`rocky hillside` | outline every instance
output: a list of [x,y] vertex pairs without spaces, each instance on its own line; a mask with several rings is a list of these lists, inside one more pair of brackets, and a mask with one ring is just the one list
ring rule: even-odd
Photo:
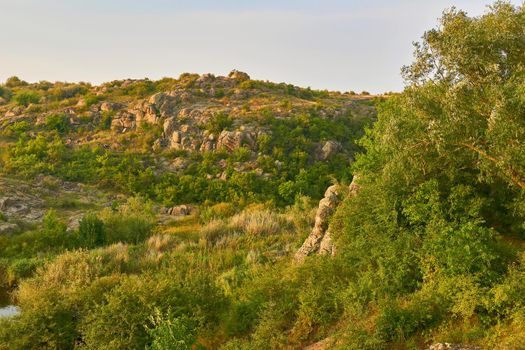
[[178,79],[115,81],[97,86],[81,83],[75,84],[42,82],[30,84],[13,77],[0,87],[0,141],[2,145],[0,169],[5,175],[31,178],[40,174],[54,176],[67,181],[89,183],[125,193],[138,193],[167,204],[231,201],[273,201],[278,204],[290,204],[299,193],[319,198],[332,181],[350,181],[349,165],[357,148],[355,141],[374,117],[370,96],[305,89],[290,85],[251,80],[246,73],[233,71],[227,76],[184,74]]

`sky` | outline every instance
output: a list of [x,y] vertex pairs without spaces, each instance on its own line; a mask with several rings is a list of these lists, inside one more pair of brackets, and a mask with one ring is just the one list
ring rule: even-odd
[[27,81],[86,81],[96,84],[117,79],[177,77],[184,72],[226,75],[233,69],[245,71],[254,79],[282,82],[320,89],[377,93],[402,90],[403,82],[400,76],[400,68],[412,61],[412,42],[419,40],[424,31],[435,27],[443,10],[455,6],[474,16],[484,14],[488,0],[204,0],[0,0],[0,81],[15,75]]

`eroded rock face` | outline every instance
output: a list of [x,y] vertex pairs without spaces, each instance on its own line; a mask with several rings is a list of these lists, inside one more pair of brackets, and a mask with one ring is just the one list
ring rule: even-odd
[[460,344],[442,343],[436,343],[438,344],[431,345],[429,349],[430,350],[484,350],[480,347],[476,347],[478,346]]
[[255,143],[254,138],[251,134],[245,131],[229,131],[224,130],[220,134],[218,138],[217,145],[217,149],[224,149],[230,151],[232,151],[245,145],[250,146],[248,147],[253,147]]
[[[303,261],[306,256],[314,254],[329,255],[334,255],[336,251],[336,248],[333,242],[331,233],[329,230],[329,221],[341,201],[341,189],[336,185],[334,185],[329,187],[326,191],[323,199],[319,202],[319,206],[316,214],[314,227],[309,235],[295,255],[295,261]],[[349,187],[349,196],[353,196],[357,194],[359,187],[357,183],[358,175],[355,175],[351,184]]]

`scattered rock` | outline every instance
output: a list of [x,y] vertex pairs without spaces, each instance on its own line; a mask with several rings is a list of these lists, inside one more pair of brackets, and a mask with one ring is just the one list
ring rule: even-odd
[[108,112],[115,111],[119,109],[119,105],[115,103],[107,102],[103,102],[100,106],[100,110],[103,112]]
[[482,348],[477,346],[460,344],[442,343],[438,343],[430,346],[429,350],[483,350]]

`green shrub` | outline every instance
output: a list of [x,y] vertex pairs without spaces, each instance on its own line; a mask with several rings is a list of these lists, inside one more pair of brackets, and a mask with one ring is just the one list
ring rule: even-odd
[[182,316],[174,318],[169,311],[166,315],[162,315],[160,311],[157,308],[154,315],[150,319],[151,326],[146,326],[147,331],[152,340],[151,344],[147,349],[156,350],[193,350],[193,345],[197,339],[197,334],[196,330],[197,322],[186,316]]
[[89,95],[84,96],[84,100],[86,105],[86,108],[88,108],[93,105],[97,103],[101,100],[101,98],[100,96],[88,94]]
[[199,220],[203,223],[207,223],[213,220],[224,219],[233,215],[238,209],[231,203],[226,203],[218,203],[212,206],[202,209],[199,213]]
[[82,218],[79,224],[78,232],[79,244],[84,247],[91,248],[104,245],[108,241],[105,230],[104,222],[97,217],[98,216],[92,214],[88,214]]
[[36,258],[20,258],[22,259],[17,259],[12,262],[9,266],[8,271],[9,280],[9,284],[12,285],[16,282],[29,277],[33,275],[33,274],[39,266],[43,265],[43,260]]
[[15,136],[20,136],[21,134],[26,132],[30,130],[31,126],[27,121],[19,121],[12,124],[7,128],[8,132],[14,135]]
[[153,212],[150,203],[145,201],[140,198],[129,198],[127,203],[121,206],[116,210],[106,209],[101,214],[101,218],[104,223],[105,239],[105,243],[110,244],[120,242],[134,244],[138,244],[143,242],[151,235],[154,223],[153,218]]
[[100,120],[97,127],[98,130],[108,130],[111,128],[111,124],[113,117],[114,112],[103,112]]
[[39,94],[35,92],[31,91],[25,91],[24,90],[16,92],[12,99],[18,105],[27,107],[30,104],[35,104],[39,102],[40,98]]
[[63,114],[54,114],[47,116],[45,120],[45,126],[47,130],[54,130],[60,133],[61,134],[63,134],[69,131],[70,127],[69,117],[67,115]]
[[12,94],[11,90],[6,87],[0,86],[0,97],[6,100],[7,101],[9,101],[12,95]]
[[205,129],[212,133],[216,135],[220,134],[222,131],[227,129],[233,125],[233,119],[228,115],[223,113],[219,113],[215,115],[205,124]]

